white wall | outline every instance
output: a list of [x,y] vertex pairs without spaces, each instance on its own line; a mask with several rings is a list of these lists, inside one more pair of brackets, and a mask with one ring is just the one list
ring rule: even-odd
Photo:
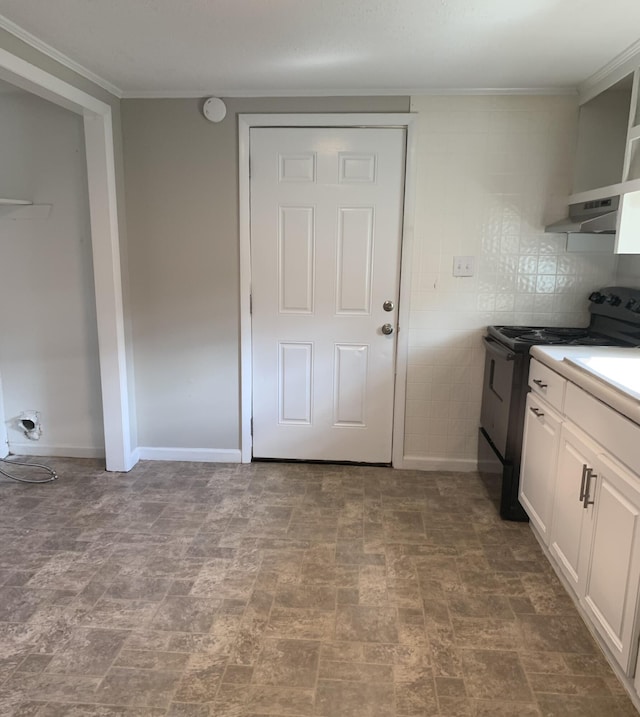
[[[615,280],[611,274],[612,258],[565,256],[558,239],[541,234],[544,222],[561,217],[566,206],[577,112],[573,98],[414,98],[412,110],[421,112],[420,185],[418,195],[418,246],[413,278],[410,382],[406,450],[423,465],[470,465],[474,458],[479,396],[473,380],[481,368],[480,335],[485,324],[498,322],[585,323],[582,301],[587,290],[610,281],[640,286],[640,257],[620,257]],[[119,100],[0,28],[0,46],[112,104],[127,328],[135,317],[137,364],[141,385],[128,393],[140,406],[141,445],[227,448],[238,441],[237,228],[236,112],[407,111],[407,98],[270,98],[229,101],[230,113],[222,125],[201,124],[198,101],[125,100],[130,167],[126,191],[134,206],[127,218],[133,232],[132,282],[136,293],[132,310],[127,296],[127,255]],[[67,314],[80,331],[89,363],[80,368],[71,393],[83,385],[86,396],[80,422],[61,439],[76,444],[85,431],[83,443],[92,448],[102,445],[94,321],[86,316],[94,311],[92,293],[79,279],[77,257],[56,269],[64,254],[56,251],[43,260],[42,242],[29,241],[12,246],[42,283],[44,313],[56,292],[55,307],[61,306],[66,295],[82,293],[84,300],[67,302]],[[6,222],[0,226],[0,373],[8,392],[4,353],[14,354],[14,371],[26,372],[20,341],[35,343],[43,314],[18,305],[13,288],[24,283],[7,251]],[[191,222],[193,207],[200,216],[214,220],[209,233],[221,249],[213,251],[195,234],[184,243],[180,214]],[[453,253],[482,257],[479,277],[453,280],[449,272]],[[22,192],[14,174],[4,170],[4,153],[12,149],[4,139],[4,114],[0,126],[0,194]],[[40,378],[54,370],[53,360],[45,360],[33,386],[45,385],[65,400],[55,408],[66,412],[70,392]],[[210,286],[191,289],[189,268],[203,262]],[[175,143],[194,146],[188,156],[163,151]],[[186,309],[167,316],[172,292]],[[186,418],[195,406],[200,428],[194,435]],[[52,439],[54,427],[45,414],[43,445]],[[38,347],[53,354],[56,329]],[[153,263],[169,267],[177,255],[178,274],[152,268]],[[42,405],[11,403],[12,412]],[[51,181],[51,190],[37,200],[50,202],[57,181]],[[187,373],[180,357],[180,345],[188,351]],[[128,376],[133,377],[132,351],[128,351]],[[165,244],[172,234],[183,250]],[[161,191],[145,190],[147,181],[155,182]],[[57,201],[47,227],[55,227]],[[175,102],[183,104],[167,114],[164,107]],[[44,160],[56,143],[45,142]],[[175,186],[188,204],[175,200]],[[131,441],[137,445],[134,420]],[[90,281],[90,272],[82,272],[83,281]],[[52,272],[43,266],[52,258]],[[199,177],[191,175],[194,161]],[[194,185],[199,195],[191,202]],[[458,210],[465,199],[469,209]]]
[[[410,355],[405,453],[409,456],[408,466],[471,469],[475,464],[483,354],[481,336],[488,323],[587,324],[586,297],[591,289],[614,282],[616,260],[612,255],[566,254],[564,235],[544,234],[543,225],[565,215],[570,188],[577,121],[576,97],[414,97],[411,109],[419,114],[419,171],[417,193],[416,239],[411,298]],[[147,455],[161,457],[163,448],[201,452],[230,451],[238,447],[238,401],[237,112],[354,111],[406,111],[406,98],[266,98],[251,100],[228,100],[228,116],[222,124],[212,125],[202,118],[197,100],[124,100],[123,105],[127,206],[140,444]],[[451,269],[454,254],[476,256],[477,275],[470,279],[453,279]]]
[[[0,94],[0,196],[31,199],[35,202],[54,205],[47,220],[0,221],[0,366],[11,451],[78,456],[102,455],[104,451],[95,307],[82,118],[36,97],[24,93]],[[26,408],[41,411],[44,433],[39,443],[28,441],[10,421]]]
[[[585,296],[591,289],[614,281],[614,257],[564,253],[564,237],[543,234],[543,225],[564,215],[569,192],[578,103],[572,97],[415,97],[411,109],[419,113],[420,143],[416,254],[412,279],[411,336],[406,443],[410,466],[468,468],[474,465],[483,355],[480,338],[485,325],[492,323],[586,324]],[[401,111],[406,98],[229,100],[229,115],[223,124],[213,126],[201,117],[197,100],[128,100],[123,103],[130,256],[140,444],[154,458],[168,448],[200,453],[238,449],[238,414],[237,113],[265,111]],[[477,275],[471,279],[452,279],[451,265],[454,253],[477,257]]]
[[241,112],[407,112],[409,97],[226,98],[227,116],[223,122],[213,125],[202,116],[200,99],[123,100],[122,105],[127,213],[139,444],[144,458],[182,457],[239,460],[240,427],[239,422],[239,237],[237,116]]
[[[408,467],[463,469],[475,468],[484,355],[481,338],[487,324],[587,325],[588,319],[586,298],[591,289],[614,282],[616,263],[614,255],[565,253],[565,235],[544,234],[543,225],[563,217],[570,191],[577,119],[577,98],[562,96],[461,96],[412,98],[412,110],[419,113],[419,147],[415,258],[412,278],[405,448]],[[452,278],[453,255],[476,256],[476,275],[471,278]]]

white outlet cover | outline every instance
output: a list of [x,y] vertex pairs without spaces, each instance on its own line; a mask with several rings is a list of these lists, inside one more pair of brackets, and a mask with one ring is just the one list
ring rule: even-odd
[[474,275],[475,269],[475,256],[455,256],[453,264],[453,277],[470,277]]

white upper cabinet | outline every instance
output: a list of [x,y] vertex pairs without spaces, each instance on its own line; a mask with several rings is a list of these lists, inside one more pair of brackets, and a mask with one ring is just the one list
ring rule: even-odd
[[640,185],[640,152],[640,70],[636,70],[634,78],[632,94],[630,101],[631,105],[623,173],[623,188],[619,212],[615,252],[622,254],[635,254],[640,253]]
[[635,69],[602,91],[583,102],[579,111],[578,134],[574,172],[574,193],[569,200],[573,205],[613,196],[620,195],[614,251],[618,254],[640,254],[640,69]]
[[630,107],[627,136],[627,140],[625,144],[625,153],[622,182],[640,180],[640,96],[639,92],[640,76],[640,70],[637,70],[632,77],[631,86],[631,93],[629,99]]
[[581,104],[579,112],[573,187],[570,204],[580,203],[640,190],[640,106],[638,88],[640,80],[640,69],[635,69],[596,94],[589,95]]
[[622,254],[640,254],[640,190],[622,194],[618,217],[618,223],[616,235],[615,253]]
[[627,145],[627,137],[630,119],[630,109],[634,75],[630,74],[582,105],[579,112],[578,133],[574,171],[574,194],[610,186],[621,183]]

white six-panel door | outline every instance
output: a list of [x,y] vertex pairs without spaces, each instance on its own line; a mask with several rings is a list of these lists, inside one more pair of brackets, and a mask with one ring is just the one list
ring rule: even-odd
[[[250,132],[251,181],[252,363],[253,373],[253,453],[254,457],[311,460],[382,462],[391,461],[395,353],[405,159],[405,129],[392,128],[252,128]],[[384,324],[389,324],[394,333],[384,334]],[[387,312],[384,302],[392,302],[393,308]]]

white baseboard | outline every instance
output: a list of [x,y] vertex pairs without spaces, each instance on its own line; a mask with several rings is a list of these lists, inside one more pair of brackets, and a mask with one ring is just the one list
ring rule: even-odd
[[177,461],[198,462],[227,463],[241,463],[241,453],[240,449],[206,449],[184,448],[156,447],[139,447],[137,451],[139,460]]
[[15,442],[11,441],[9,445],[10,454],[32,456],[66,457],[73,458],[105,458],[105,450],[101,447],[58,446],[54,446],[32,442]]
[[125,472],[127,472],[134,468],[137,463],[139,462],[140,458],[140,452],[138,448],[132,450],[130,455],[127,461]]
[[395,468],[409,470],[437,471],[454,472],[472,472],[477,471],[477,461],[473,459],[432,458],[419,456],[403,456],[402,460],[400,465],[394,465]]
[[[225,463],[240,463],[242,458],[241,449],[206,449],[163,447],[139,447],[131,452],[128,470],[132,469],[139,460],[175,461]],[[10,442],[7,452],[18,455],[84,458],[105,458],[104,448],[92,448],[73,446],[51,446],[33,442],[25,443]],[[469,459],[430,458],[421,456],[404,456],[400,464],[394,464],[394,468],[404,470],[472,472],[477,470],[477,461]],[[2,457],[2,448],[0,448],[0,457]]]
[[[131,470],[140,460],[181,461],[223,463],[241,463],[241,451],[237,449],[202,449],[158,447],[138,447],[131,452],[125,471]],[[6,456],[10,453],[15,455],[81,458],[105,458],[104,448],[91,448],[72,446],[54,446],[31,442],[10,442],[7,451]],[[0,457],[4,457],[2,453],[2,448],[0,448]]]

